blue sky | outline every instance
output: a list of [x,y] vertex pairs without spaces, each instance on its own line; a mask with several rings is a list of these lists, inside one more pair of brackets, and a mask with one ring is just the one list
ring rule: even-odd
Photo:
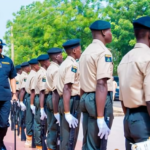
[[6,24],[8,20],[12,20],[13,18],[13,17],[12,13],[15,12],[19,11],[21,6],[24,6],[30,4],[35,1],[39,1],[43,2],[45,0],[0,0],[1,1],[0,4],[1,8],[0,6],[0,39],[3,39],[6,29]]

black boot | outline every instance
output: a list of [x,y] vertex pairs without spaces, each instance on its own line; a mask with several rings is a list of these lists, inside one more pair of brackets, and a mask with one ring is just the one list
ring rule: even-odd
[[1,132],[0,137],[0,150],[7,150],[3,142],[3,140],[7,132],[7,128],[9,127],[4,127],[6,128],[0,128],[0,134]]
[[0,150],[7,150],[3,142],[1,144]]

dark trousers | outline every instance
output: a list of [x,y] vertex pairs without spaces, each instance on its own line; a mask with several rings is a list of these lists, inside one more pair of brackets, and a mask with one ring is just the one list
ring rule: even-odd
[[[99,130],[97,124],[97,111],[95,97],[95,93],[84,93],[82,97],[80,103],[81,112],[83,113],[83,134],[84,138],[83,139],[83,143],[82,150],[100,150],[101,148],[101,140],[99,136],[98,135]],[[109,128],[111,128],[113,120],[113,102],[112,93],[110,92],[108,92],[106,102],[105,104],[104,115],[105,118],[109,117]]]
[[26,103],[26,132],[27,136],[32,136],[32,130],[33,122],[33,118],[32,111],[30,107],[30,94],[27,98]]
[[0,101],[0,148],[3,142],[4,136],[6,135],[7,129],[9,126],[9,121],[8,120],[10,112],[11,104],[11,102],[9,101]]
[[[40,102],[39,97],[37,94],[34,101],[36,109],[36,112],[34,116],[34,131],[35,145],[38,146],[42,146],[42,137],[41,139],[42,129],[40,117]],[[45,95],[44,106],[45,111],[46,109],[46,103],[47,95]],[[47,131],[47,125],[45,125],[45,131]]]
[[49,149],[56,150],[58,149],[58,144],[57,146],[58,139],[59,129],[59,125],[55,123],[57,122],[57,121],[55,117],[54,116],[53,108],[52,97],[52,93],[50,93],[47,98],[46,102],[47,110],[46,109],[47,117],[47,131],[48,129],[47,138],[47,146]]
[[146,141],[148,138],[149,140],[150,134],[150,117],[147,111],[147,108],[144,106],[141,107],[132,109],[128,109],[127,107],[127,112],[124,119],[124,130],[126,141],[126,150],[131,150],[131,143],[136,143]]
[[76,144],[79,130],[80,120],[80,100],[79,96],[73,96],[75,97],[71,97],[70,102],[70,112],[77,120],[78,118],[78,127],[77,127],[74,129],[69,127],[69,125],[65,118],[64,110],[63,99],[61,98],[59,102],[59,106],[60,120],[60,150],[76,149],[75,148]]

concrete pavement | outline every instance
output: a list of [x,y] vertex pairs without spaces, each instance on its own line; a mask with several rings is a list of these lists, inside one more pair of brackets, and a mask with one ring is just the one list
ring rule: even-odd
[[[111,133],[108,140],[108,149],[106,150],[125,150],[124,134],[123,129],[123,117],[115,117],[112,128]],[[7,150],[14,150],[13,146],[14,144],[14,132],[10,130],[10,127],[8,131],[8,132],[4,140],[5,144],[6,144]],[[82,144],[83,135],[82,132],[82,124],[80,124],[80,131],[79,133],[77,145],[75,150],[81,150]],[[34,150],[36,149],[26,148],[24,147],[24,143],[26,142],[21,142],[19,138],[18,137],[17,135],[17,150]],[[95,136],[97,136],[96,134]]]

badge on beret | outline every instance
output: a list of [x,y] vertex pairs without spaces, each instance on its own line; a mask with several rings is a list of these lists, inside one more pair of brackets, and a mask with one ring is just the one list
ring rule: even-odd
[[75,66],[73,66],[71,70],[72,72],[76,73],[77,71],[77,67]]
[[111,55],[107,54],[106,56],[105,54],[105,61],[108,62],[112,62],[112,58]]
[[19,84],[18,80],[17,82],[16,80],[16,84]]
[[42,79],[42,82],[46,82],[46,78],[44,76]]
[[26,78],[24,78],[24,82],[26,82]]

